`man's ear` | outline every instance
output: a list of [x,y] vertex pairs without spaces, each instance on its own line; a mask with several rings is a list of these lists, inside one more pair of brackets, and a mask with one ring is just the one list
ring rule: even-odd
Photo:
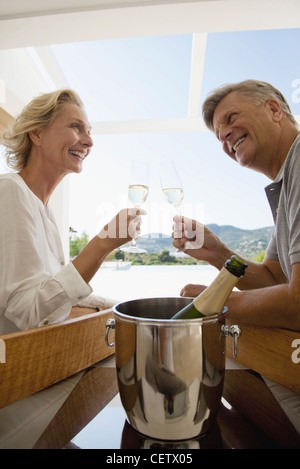
[[278,122],[282,119],[283,113],[279,103],[276,99],[272,98],[265,103],[267,104],[269,108],[274,122]]
[[33,143],[38,146],[39,144],[40,146],[40,141],[41,131],[38,129],[34,129],[36,130],[29,131],[29,136],[32,142]]

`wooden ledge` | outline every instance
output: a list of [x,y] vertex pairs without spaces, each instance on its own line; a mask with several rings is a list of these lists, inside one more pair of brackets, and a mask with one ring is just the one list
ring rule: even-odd
[[241,335],[238,339],[237,358],[233,358],[233,341],[231,337],[226,337],[226,355],[241,364],[278,383],[283,385],[300,394],[300,332],[296,332],[283,329],[267,328],[263,328],[239,324],[241,331]]
[[[6,363],[0,363],[0,409],[16,401],[33,394],[82,370],[100,361],[114,353],[114,347],[110,348],[105,344],[105,322],[114,315],[111,309],[90,313],[91,309],[81,308],[74,317],[65,321],[65,322],[0,336],[5,345],[6,353]],[[83,314],[78,316],[79,311]]]

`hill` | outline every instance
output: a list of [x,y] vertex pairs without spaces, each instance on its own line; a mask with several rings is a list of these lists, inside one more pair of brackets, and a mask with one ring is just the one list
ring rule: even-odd
[[[255,259],[256,255],[265,250],[271,237],[273,227],[267,227],[251,230],[242,229],[229,225],[220,226],[216,224],[209,224],[208,227],[231,249],[237,253],[249,259]],[[149,252],[161,253],[163,250],[174,251],[171,237],[160,233],[153,233],[142,236],[138,241],[138,246],[145,248]]]

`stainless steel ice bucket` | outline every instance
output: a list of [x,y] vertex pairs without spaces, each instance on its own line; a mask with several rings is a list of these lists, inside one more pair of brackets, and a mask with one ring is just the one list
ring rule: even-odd
[[129,422],[138,432],[153,438],[165,440],[185,440],[203,435],[212,427],[221,400],[225,365],[224,342],[225,338],[222,329],[226,312],[201,319],[187,320],[168,320],[177,312],[192,300],[188,298],[150,298],[124,302],[113,307],[114,317],[107,325],[107,341],[110,329],[115,328],[115,352],[117,376],[121,400]]

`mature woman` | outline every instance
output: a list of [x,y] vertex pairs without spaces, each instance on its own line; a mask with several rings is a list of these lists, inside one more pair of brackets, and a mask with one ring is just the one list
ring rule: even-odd
[[[0,175],[0,250],[1,254],[0,287],[0,335],[61,321],[69,315],[72,306],[86,298],[90,299],[92,290],[88,283],[100,267],[103,260],[112,250],[125,243],[134,235],[140,221],[136,214],[123,210],[89,242],[85,249],[71,262],[65,264],[61,242],[52,211],[48,204],[51,195],[58,184],[67,174],[81,172],[84,160],[89,154],[93,144],[90,134],[90,127],[81,101],[77,94],[71,90],[59,90],[36,98],[26,106],[11,128],[3,134],[3,142],[6,148],[7,162],[14,172]],[[109,236],[109,226],[120,228],[121,235],[117,237],[113,228],[113,237]]]

